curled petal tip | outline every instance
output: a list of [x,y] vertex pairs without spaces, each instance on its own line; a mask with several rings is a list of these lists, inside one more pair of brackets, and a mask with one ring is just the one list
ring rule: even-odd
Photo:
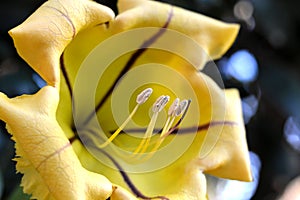
[[88,0],[77,0],[73,1],[69,0],[64,0],[58,1],[50,0],[45,3],[31,15],[28,19],[18,26],[9,31],[10,36],[13,38],[14,44],[20,56],[50,85],[57,86],[59,82],[59,78],[60,70],[59,59],[65,48],[73,39],[78,32],[86,28],[107,22],[113,19],[114,15],[113,11],[109,8]]

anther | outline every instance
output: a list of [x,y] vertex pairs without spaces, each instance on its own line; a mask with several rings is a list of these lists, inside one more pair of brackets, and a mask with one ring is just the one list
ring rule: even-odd
[[179,105],[180,101],[179,97],[178,99],[177,97],[173,102],[171,106],[169,107],[168,114],[170,116],[174,116]]
[[152,94],[153,90],[152,88],[148,88],[144,90],[137,96],[136,100],[137,104],[142,104],[146,102],[150,96]]
[[184,99],[186,100],[182,100],[179,105],[176,109],[175,112],[175,116],[178,116],[184,113],[187,108],[189,103],[188,100]]
[[168,102],[170,98],[171,97],[163,95],[159,97],[154,104],[152,110],[154,113],[159,112],[163,109]]

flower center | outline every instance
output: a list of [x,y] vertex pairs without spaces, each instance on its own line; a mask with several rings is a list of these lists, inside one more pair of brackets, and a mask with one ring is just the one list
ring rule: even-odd
[[[158,117],[159,113],[166,107],[170,100],[170,97],[167,95],[162,95],[157,98],[155,102],[152,106],[151,112],[152,116],[148,125],[139,144],[132,153],[131,158],[139,158],[144,155],[145,152],[149,152],[144,158],[149,159],[160,147],[167,136],[177,129],[180,123],[184,117],[187,110],[191,101],[192,100],[184,100],[180,101],[177,97],[169,107],[168,112],[168,116],[165,123],[160,132],[160,137],[155,139],[153,147],[149,150],[150,144]],[[152,88],[147,88],[137,95],[136,100],[136,104],[134,108],[126,119],[112,135],[104,143],[99,146],[100,148],[104,148],[111,144],[114,139],[121,133],[129,122],[130,122],[140,106],[146,102],[152,94],[153,90]]]

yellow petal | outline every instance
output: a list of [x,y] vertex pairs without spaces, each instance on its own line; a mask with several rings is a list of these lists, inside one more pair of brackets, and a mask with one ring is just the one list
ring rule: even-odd
[[[229,24],[210,18],[206,16],[167,4],[149,0],[118,0],[118,8],[120,13],[117,17],[113,25],[114,31],[118,32],[135,28],[150,27],[163,27],[175,30],[185,34],[195,40],[204,50],[206,52],[201,55],[198,54],[195,58],[195,63],[198,62],[198,69],[202,69],[204,65],[208,60],[220,58],[229,48],[236,38],[239,28],[238,24]],[[177,44],[182,48],[187,48],[183,43]],[[174,41],[174,45],[180,41]]]
[[17,170],[25,174],[22,180],[22,184],[26,193],[32,193],[34,198],[41,199],[104,199],[109,197],[113,190],[113,186],[104,176],[90,172],[83,168],[64,133],[56,121],[55,114],[58,102],[58,89],[47,85],[34,95],[25,95],[11,99],[7,98],[4,94],[0,93],[0,118],[6,122],[8,131],[13,135],[13,139],[16,141],[17,155]]
[[[219,177],[224,178],[240,180],[245,181],[251,181],[252,179],[251,171],[250,166],[250,161],[246,139],[246,137],[242,114],[240,97],[237,90],[232,89],[230,90],[226,90],[226,112],[225,121],[229,122],[233,122],[236,124],[228,125],[224,124],[221,134],[219,138],[212,151],[205,157],[199,159],[199,163],[204,169],[206,173]],[[215,129],[219,129],[219,127],[213,127],[213,126],[209,129]]]
[[116,186],[116,189],[115,189],[110,197],[111,200],[136,200],[137,198],[133,196],[133,194],[123,188],[119,186]]
[[59,60],[62,53],[66,46],[69,44],[79,31],[89,27],[104,23],[113,19],[114,15],[113,11],[109,8],[88,0],[50,0],[45,3],[23,23],[15,28],[9,31],[9,33],[12,37],[16,48],[19,54],[35,71],[39,73],[44,80],[50,85],[58,85],[60,68],[59,65]]

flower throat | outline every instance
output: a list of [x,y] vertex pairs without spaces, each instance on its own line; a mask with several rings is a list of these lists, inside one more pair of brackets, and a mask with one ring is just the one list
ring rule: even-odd
[[[149,151],[151,138],[152,138],[159,113],[166,107],[170,100],[170,97],[167,95],[160,95],[156,100],[152,106],[151,113],[152,111],[152,115],[149,123],[138,146],[133,150],[131,157],[134,158],[140,158],[146,152],[150,152],[146,155],[145,159],[149,159],[159,148],[162,144],[166,137],[173,132],[177,130],[189,107],[191,100],[180,100],[179,98],[175,98],[171,105],[169,106],[168,111],[168,116],[164,125],[160,131],[160,136],[154,142],[153,148]],[[110,145],[113,141],[124,129],[136,113],[140,106],[142,106],[149,98],[153,92],[153,88],[147,88],[137,95],[136,100],[136,104],[135,106],[125,121],[120,125],[118,129],[114,131],[112,135],[103,143],[98,147],[102,149]]]

